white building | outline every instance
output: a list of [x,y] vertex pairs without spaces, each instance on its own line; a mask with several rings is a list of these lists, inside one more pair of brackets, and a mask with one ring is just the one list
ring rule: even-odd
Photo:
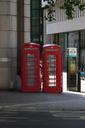
[[[63,0],[56,0],[55,5],[55,18],[56,20],[50,22],[44,21],[44,26],[45,24],[44,31],[44,42],[47,43],[55,43],[61,45],[63,53],[63,69],[66,73],[67,71],[67,80],[63,79],[64,82],[66,83],[68,90],[81,91],[85,91],[85,80],[82,80],[81,79],[79,71],[83,64],[84,66],[85,64],[85,11],[83,11],[81,12],[78,8],[78,7],[75,8],[75,12],[74,17],[72,20],[68,20],[66,17],[65,11],[60,9],[61,3],[62,5]],[[67,53],[67,48],[70,48],[77,49],[77,52],[76,57],[67,57],[66,51]],[[71,61],[73,65],[73,61],[75,63],[74,65],[76,69],[75,68],[75,73],[72,75],[69,69],[71,64]],[[48,3],[44,0],[42,2],[43,7],[44,6]],[[46,10],[44,10],[44,17],[46,14]],[[83,1],[85,0],[80,0]],[[83,78],[84,79],[85,79],[85,77]]]

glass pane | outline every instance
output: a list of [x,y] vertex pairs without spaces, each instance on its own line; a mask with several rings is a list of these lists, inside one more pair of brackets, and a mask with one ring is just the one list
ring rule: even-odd
[[[40,7],[40,0],[32,0],[32,8],[35,9]],[[36,5],[36,6],[35,7],[35,5]]]
[[71,32],[73,33],[68,33],[68,47],[74,47],[78,48],[79,37],[79,33],[77,32]]
[[69,50],[67,58],[68,62],[67,63],[68,70],[67,75],[67,84],[68,90],[73,91],[78,91],[79,84],[78,83],[78,58],[79,56],[77,50],[78,52],[79,38],[79,33],[77,32],[72,32],[68,33],[68,46]]
[[32,26],[32,32],[35,32],[35,34],[39,33],[39,26]]
[[32,13],[32,17],[36,17],[34,16],[39,17],[39,10],[33,10]]
[[47,71],[48,75],[48,86],[56,86],[57,82],[57,69],[56,60],[56,56],[54,55],[49,55],[47,59],[48,67]]
[[81,36],[80,49],[80,78],[81,82],[80,80],[81,86],[81,91],[84,92],[85,92],[85,31],[81,31],[80,35],[81,34],[80,38]]
[[[37,17],[33,17],[32,20],[32,27],[34,25],[35,26],[39,25],[40,21],[39,23],[39,18]],[[36,21],[36,22],[35,23],[35,21]]]
[[32,37],[32,41],[39,41],[39,35],[33,34]]
[[32,86],[36,85],[36,58],[34,57],[37,57],[33,54],[27,54],[27,73],[26,71],[27,75],[26,74],[27,78],[27,84],[28,86]]

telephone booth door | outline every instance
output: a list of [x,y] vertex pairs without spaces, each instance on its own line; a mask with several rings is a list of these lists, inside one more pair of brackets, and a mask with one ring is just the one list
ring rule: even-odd
[[43,86],[44,92],[58,92],[58,93],[62,92],[62,55],[60,46],[56,45],[52,45],[54,44],[50,45],[45,45],[43,49]]
[[34,43],[27,43],[25,44],[24,44],[22,52],[22,91],[25,92],[39,92],[40,90],[40,60],[39,56],[40,58],[39,49],[39,45]]

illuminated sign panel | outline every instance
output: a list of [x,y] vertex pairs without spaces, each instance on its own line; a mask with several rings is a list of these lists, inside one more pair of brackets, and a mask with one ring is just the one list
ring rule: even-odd
[[76,57],[77,55],[77,48],[67,48],[67,56],[72,57]]

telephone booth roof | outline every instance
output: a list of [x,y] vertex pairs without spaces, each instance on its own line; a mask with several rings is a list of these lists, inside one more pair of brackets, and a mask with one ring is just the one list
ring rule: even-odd
[[27,46],[32,47],[40,47],[40,44],[32,42],[27,42],[23,44],[24,46],[29,47]]
[[52,47],[50,48],[54,47],[52,48],[57,47],[59,48],[60,46],[56,44],[45,44],[43,47],[47,48],[45,47]]

